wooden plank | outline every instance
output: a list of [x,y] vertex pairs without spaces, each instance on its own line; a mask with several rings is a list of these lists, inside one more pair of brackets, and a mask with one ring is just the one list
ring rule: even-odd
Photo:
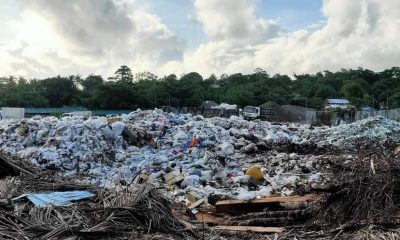
[[191,210],[201,205],[205,200],[206,199],[201,199],[197,201],[190,205],[188,208]]
[[[319,195],[305,195],[303,196],[289,196],[271,197],[252,200],[248,201],[242,200],[226,200],[220,201],[216,203],[216,212],[222,213],[223,212],[227,213],[244,212],[256,212],[261,211],[267,207],[272,208],[276,210],[284,209],[288,205],[294,206],[298,206],[300,209],[309,203],[319,200]],[[299,202],[301,204],[295,204]]]
[[195,228],[197,227],[192,224],[182,219],[178,220],[188,229],[192,229],[190,230],[197,229]]
[[281,233],[286,229],[279,227],[265,227],[247,226],[217,226],[212,228],[215,230],[224,231],[231,231],[246,232],[265,233]]
[[224,218],[220,217],[210,213],[203,212],[199,212],[194,215],[196,215],[196,219],[201,222],[207,223],[211,223],[217,225],[223,225],[225,221]]

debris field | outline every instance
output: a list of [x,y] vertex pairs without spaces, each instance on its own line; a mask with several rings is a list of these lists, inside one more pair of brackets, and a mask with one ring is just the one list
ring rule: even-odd
[[235,116],[228,118],[207,118],[185,114],[173,114],[157,109],[149,111],[137,111],[114,118],[98,117],[83,118],[79,117],[34,117],[29,119],[0,121],[0,239],[135,239],[148,237],[152,239],[246,239],[252,237],[267,239],[366,239],[374,237],[382,239],[393,239],[400,237],[397,232],[400,209],[400,166],[399,162],[400,123],[380,117],[370,118],[349,124],[332,127],[313,127],[308,125],[291,123],[275,123],[257,120],[247,121]]

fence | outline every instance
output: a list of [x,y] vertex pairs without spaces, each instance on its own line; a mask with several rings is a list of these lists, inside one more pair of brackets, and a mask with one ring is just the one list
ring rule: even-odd
[[373,111],[367,111],[369,112],[363,111],[356,111],[355,115],[355,119],[356,121],[370,117],[377,116],[382,116],[388,119],[399,121],[400,121],[400,108],[396,108],[396,109],[383,110]]

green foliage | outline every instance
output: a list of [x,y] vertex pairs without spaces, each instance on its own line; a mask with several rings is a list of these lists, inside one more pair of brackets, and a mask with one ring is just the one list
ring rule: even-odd
[[28,80],[11,76],[0,78],[0,106],[21,107],[55,107],[79,105],[94,109],[134,109],[138,107],[146,109],[170,105],[176,107],[198,107],[203,101],[210,100],[220,103],[225,102],[238,105],[243,107],[247,105],[260,105],[268,101],[273,101],[279,104],[291,104],[316,108],[321,108],[327,98],[346,98],[357,107],[365,105],[376,107],[400,107],[400,68],[396,67],[379,72],[375,72],[361,68],[357,69],[343,70],[336,72],[325,71],[314,74],[304,74],[291,76],[277,74],[271,77],[265,70],[258,68],[251,74],[223,74],[219,77],[212,75],[204,79],[200,74],[193,72],[183,75],[179,78],[174,74],[162,77],[157,76],[149,72],[137,73],[134,77],[130,68],[124,65],[119,68],[114,75],[104,80],[102,76],[92,74],[84,78],[77,76],[64,77],[58,76],[41,80]]
[[50,115],[58,118],[61,118],[63,114],[64,113],[53,113]]
[[128,66],[124,65],[117,70],[116,69],[115,76],[116,74],[115,79],[118,81],[132,82],[133,80],[133,75],[131,70]]
[[58,77],[48,78],[43,80],[39,82],[44,95],[48,101],[50,107],[60,107],[68,105],[72,102],[77,93],[77,89],[74,80],[73,76],[68,77],[64,77],[56,76]]
[[321,85],[320,87],[319,85],[317,92],[316,90],[314,96],[318,98],[326,99],[333,98],[337,96],[337,92],[336,91],[332,86],[326,85]]
[[105,82],[104,84],[100,85],[94,90],[93,97],[96,101],[99,109],[132,109],[136,107],[135,99],[136,95],[133,83],[124,81],[125,80],[121,80],[116,82]]

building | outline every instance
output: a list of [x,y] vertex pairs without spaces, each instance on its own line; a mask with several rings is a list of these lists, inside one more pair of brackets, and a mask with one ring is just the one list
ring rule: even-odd
[[351,108],[352,106],[348,100],[346,99],[327,99],[326,102],[325,107],[326,109],[333,108]]

